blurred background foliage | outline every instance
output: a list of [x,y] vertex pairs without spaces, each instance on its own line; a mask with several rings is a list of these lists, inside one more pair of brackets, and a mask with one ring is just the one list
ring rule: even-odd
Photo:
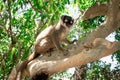
[[[36,36],[44,29],[50,25],[54,25],[58,22],[61,15],[64,14],[70,15],[74,17],[75,21],[75,23],[68,37],[69,40],[85,38],[84,37],[91,32],[96,28],[105,20],[105,16],[99,16],[89,20],[80,20],[81,14],[82,16],[81,11],[85,11],[88,8],[96,4],[107,3],[108,3],[108,0],[0,0],[0,80],[5,80],[13,67],[20,61],[25,59],[28,55],[32,53],[35,40]],[[117,63],[114,68],[111,69],[112,64],[110,62],[109,64],[100,60],[80,67],[75,68],[75,73],[68,73],[68,71],[65,71],[57,74],[52,77],[51,76],[51,80],[57,80],[57,78],[62,79],[64,78],[70,80],[74,79],[75,80],[108,80],[112,79],[114,80],[119,79],[120,73],[120,51],[117,51],[111,56],[112,62],[116,61]],[[120,29],[114,32],[114,37],[116,41],[120,41]]]

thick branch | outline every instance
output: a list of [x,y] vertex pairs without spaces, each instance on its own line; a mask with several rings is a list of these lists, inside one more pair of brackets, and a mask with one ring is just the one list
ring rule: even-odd
[[[112,9],[108,8],[108,6],[109,5],[102,4],[101,6],[96,5],[95,4],[96,8],[92,7],[87,10],[83,16],[84,18],[82,19],[94,18],[92,17],[103,15],[107,15],[107,18],[105,22],[101,25],[93,32],[86,37],[85,39],[78,42],[78,47],[74,46],[71,48],[76,48],[72,53],[72,49],[70,52],[70,55],[65,58],[64,56],[61,56],[61,54],[59,54],[49,58],[45,58],[45,56],[41,58],[40,59],[40,63],[42,62],[45,65],[41,66],[41,67],[45,67],[43,68],[41,69],[39,68],[39,70],[36,66],[37,69],[35,69],[35,66],[34,69],[37,70],[41,72],[44,71],[50,74],[57,73],[55,72],[61,71],[68,68],[73,67],[73,65],[76,66],[86,64],[86,63],[94,61],[100,59],[100,58],[108,55],[114,52],[119,49],[120,43],[118,42],[116,42],[112,43],[112,47],[110,49],[108,45],[107,44],[105,48],[103,45],[96,48],[97,49],[92,49],[88,51],[84,51],[84,49],[83,44],[87,42],[94,42],[92,41],[96,38],[104,38],[106,37],[111,33],[116,30],[120,27],[119,24],[118,20],[116,20],[116,16],[115,16],[117,14],[117,10],[116,12],[115,10],[116,14],[114,13],[114,11],[111,11],[112,10],[116,8],[119,5],[116,5],[116,7],[113,7],[112,4],[108,4],[112,6]],[[29,70],[31,76],[34,76],[32,75],[38,71],[36,71],[31,73],[33,66],[29,66],[31,67],[27,69]],[[46,60],[46,59],[49,61],[43,62],[42,60]],[[49,68],[43,66],[47,65],[45,64],[47,64]],[[38,63],[33,63],[31,64],[35,65]],[[53,65],[50,63],[53,62]],[[53,61],[53,60],[57,60],[57,61]],[[54,58],[54,59],[51,58],[55,57]],[[58,61],[59,59],[61,61]],[[114,20],[115,20],[116,21],[112,21]],[[106,9],[110,9],[108,10]],[[111,14],[115,14],[113,15]],[[112,17],[113,19],[111,19]],[[106,48],[107,46],[107,50]],[[39,61],[37,62],[39,63]],[[40,66],[39,64],[39,67],[40,67]],[[76,54],[78,55],[75,55]],[[72,57],[69,57],[70,56]]]
[[99,16],[106,15],[107,14],[108,6],[109,5],[103,4],[97,4],[87,9],[84,13],[82,17],[82,19],[90,19],[94,17]]
[[[38,59],[33,60],[33,61],[28,64],[27,71],[25,73],[27,72],[27,75],[29,75],[33,77],[37,74],[39,73],[39,74],[43,73],[48,74],[48,76],[52,75],[53,74],[64,70],[69,68],[81,65],[87,64],[87,63],[95,61],[105,56],[109,55],[118,50],[120,50],[120,42],[110,42],[106,40],[101,38],[96,38],[98,39],[95,39],[91,46],[91,49],[85,50],[87,49],[84,49],[80,52],[75,49],[72,51],[76,51],[78,54],[73,56],[67,57],[69,58],[59,59],[59,56],[57,56],[56,55],[56,54],[59,55],[59,52],[54,52],[51,57],[45,56],[43,56]],[[12,73],[8,80],[12,80],[10,79],[15,80],[12,78],[16,77],[13,75],[16,73]],[[16,70],[14,69],[11,71],[16,72]],[[71,50],[70,54],[73,53]],[[52,58],[54,57],[56,56],[56,57],[58,58]]]
[[[84,12],[83,19],[87,19],[92,18],[96,16],[105,15],[107,16],[106,21],[96,29],[90,34],[85,37],[85,38],[78,42],[77,41],[77,45],[71,45],[68,47],[69,53],[70,51],[69,55],[65,56],[62,56],[64,55],[57,52],[52,53],[52,55],[53,56],[49,57],[47,55],[40,57],[40,60],[37,59],[33,61],[28,65],[27,69],[30,75],[33,76],[34,76],[35,73],[44,72],[44,73],[48,73],[48,75],[53,75],[51,74],[55,73],[59,71],[62,71],[68,68],[75,66],[86,64],[86,63],[94,61],[100,59],[100,58],[108,55],[120,49],[120,42],[114,42],[112,43],[108,41],[101,39],[103,40],[98,40],[99,44],[97,44],[96,41],[93,41],[97,38],[105,38],[111,33],[119,28],[120,28],[120,22],[119,24],[120,19],[118,18],[117,17],[119,13],[117,13],[119,9],[118,5],[119,4],[114,2],[114,0],[112,0],[111,0],[109,5],[101,4],[103,5],[94,5],[97,7],[93,7],[89,8],[85,13]],[[84,49],[84,44],[86,43],[90,43],[93,42],[94,47],[93,48],[88,50],[87,52],[85,48]],[[98,45],[94,45],[95,43]],[[116,9],[117,7],[117,10],[113,10]],[[116,0],[115,1],[119,1],[118,2],[120,1]],[[114,4],[116,4],[116,5],[112,5]],[[113,2],[113,4],[111,3]],[[94,49],[95,48],[97,49]]]
[[[44,59],[45,57],[41,57],[40,60],[37,61],[37,59],[33,61],[29,64],[28,68],[27,68],[30,74],[30,76],[32,76],[37,73],[39,72],[43,72],[41,71],[49,73],[49,75],[51,75],[57,72],[59,72],[69,68],[74,67],[79,65],[83,65],[88,63],[99,59],[105,56],[109,55],[114,52],[120,49],[120,42],[110,42],[106,40],[102,39],[98,38],[100,39],[96,39],[93,43],[93,48],[88,50],[84,49],[83,48],[82,52],[78,52],[79,54],[60,60],[55,60],[50,58],[52,57],[47,57],[50,60],[48,61]],[[52,55],[53,57],[54,55],[54,54]],[[58,53],[54,53],[56,54]],[[98,43],[100,44],[97,44]]]
[[118,19],[120,22],[120,7],[119,10],[117,17],[117,21]]

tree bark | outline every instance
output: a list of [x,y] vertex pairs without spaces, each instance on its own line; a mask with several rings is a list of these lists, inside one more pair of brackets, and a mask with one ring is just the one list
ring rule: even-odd
[[83,66],[79,66],[75,68],[75,72],[73,78],[74,76],[74,80],[84,80],[86,76],[86,70],[87,72],[86,67],[88,65],[81,65]]
[[[66,69],[73,67],[84,65],[91,62],[95,61],[101,58],[109,55],[118,50],[120,50],[120,42],[111,42],[104,39],[111,33],[119,28],[120,28],[120,10],[119,6],[120,0],[109,0],[111,1],[107,4],[103,4],[97,5],[91,7],[86,10],[82,17],[84,19],[89,19],[94,17],[97,16],[105,15],[106,17],[106,19],[104,23],[102,24],[96,29],[93,32],[88,35],[83,39],[79,41],[75,44],[71,45],[65,48],[69,50],[69,54],[67,56],[63,56],[65,55],[59,53],[58,51],[52,52],[52,54],[49,58],[47,54],[36,59],[32,61],[28,64],[27,69],[23,72],[25,72],[24,76],[28,75],[32,78],[35,78],[40,77],[41,80],[43,75],[48,77],[58,72],[60,72]],[[14,68],[9,76],[8,80],[14,80],[14,79],[16,72],[16,68]],[[86,43],[87,44],[91,45],[89,46],[91,47],[87,49],[84,47]]]

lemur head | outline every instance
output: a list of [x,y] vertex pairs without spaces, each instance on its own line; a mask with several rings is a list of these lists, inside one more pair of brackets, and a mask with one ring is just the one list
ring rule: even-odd
[[61,17],[61,23],[63,27],[67,28],[71,28],[74,22],[74,20],[71,16],[63,15]]

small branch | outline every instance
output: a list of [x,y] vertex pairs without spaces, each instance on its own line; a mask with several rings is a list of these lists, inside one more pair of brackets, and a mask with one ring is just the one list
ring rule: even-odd
[[33,6],[30,0],[27,0],[27,2],[29,2],[32,8],[36,11],[40,13],[42,13],[42,10],[40,10],[37,8],[35,8],[34,4]]
[[11,18],[12,18],[11,13],[11,1],[9,0],[7,0],[8,4],[8,8],[9,18],[10,23],[9,21],[9,28],[10,32],[9,30],[11,39],[12,44],[15,44],[16,42],[14,39],[14,37],[12,31]]
[[83,19],[90,19],[95,17],[98,16],[106,15],[107,13],[108,5],[106,4],[97,4],[89,8],[83,13],[82,18]]
[[8,30],[7,30],[5,26],[1,26],[3,27],[0,27],[1,30],[5,30],[6,31],[8,35],[10,35]]
[[7,0],[8,4],[8,8],[9,18],[9,22],[10,20],[9,24],[10,34],[12,38],[12,34],[11,21],[11,4],[10,0]]
[[81,18],[81,13],[75,21],[74,23],[75,25],[80,18]]

